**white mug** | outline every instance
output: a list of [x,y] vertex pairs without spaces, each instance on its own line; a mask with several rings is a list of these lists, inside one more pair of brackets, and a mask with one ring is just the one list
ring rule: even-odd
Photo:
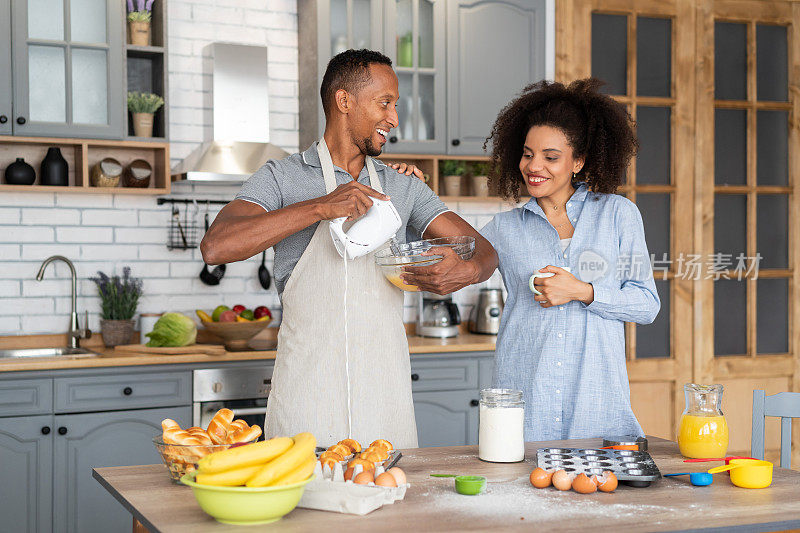
[[[549,272],[542,273],[537,271],[529,278],[529,287],[532,292],[537,295],[541,295],[541,292],[535,288],[534,283],[535,278],[544,278],[551,277],[555,275],[555,273]],[[571,273],[570,267],[559,267],[566,271]]]

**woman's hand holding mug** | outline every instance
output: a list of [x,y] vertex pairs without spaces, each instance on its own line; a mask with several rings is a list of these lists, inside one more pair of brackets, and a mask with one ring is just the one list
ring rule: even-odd
[[534,299],[544,308],[562,305],[574,300],[580,301],[588,305],[593,301],[594,292],[591,284],[580,281],[572,274],[569,267],[558,267],[549,265],[533,274],[529,280],[529,288],[536,295]]

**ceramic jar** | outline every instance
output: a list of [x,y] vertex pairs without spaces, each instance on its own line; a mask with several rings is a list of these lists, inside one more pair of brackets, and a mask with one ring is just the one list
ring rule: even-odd
[[48,149],[46,156],[41,163],[40,180],[40,185],[59,186],[68,186],[68,164],[61,153],[60,148],[56,147],[52,147]]
[[150,183],[152,172],[152,166],[145,160],[138,159],[133,161],[125,168],[122,180],[123,180],[123,187],[142,188],[147,188]]
[[32,185],[35,180],[35,172],[32,166],[25,162],[23,158],[16,158],[16,161],[8,166],[5,171],[5,183],[11,185]]

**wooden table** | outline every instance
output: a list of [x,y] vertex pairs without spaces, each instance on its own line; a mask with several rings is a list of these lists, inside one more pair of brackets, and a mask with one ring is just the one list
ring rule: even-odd
[[[404,452],[399,464],[405,471],[411,485],[404,500],[377,510],[365,516],[346,515],[297,508],[277,523],[254,527],[231,526],[218,523],[200,509],[189,488],[172,483],[163,465],[103,468],[95,469],[92,475],[137,519],[153,532],[187,532],[300,531],[329,530],[343,531],[430,530],[482,530],[497,529],[627,531],[705,530],[773,531],[800,527],[800,473],[775,467],[771,488],[756,490],[734,487],[726,474],[715,475],[713,486],[691,487],[687,477],[665,478],[646,488],[635,488],[622,485],[613,493],[581,494],[550,489],[534,489],[529,482],[529,474],[533,467],[537,449],[541,447],[600,447],[600,439],[579,440],[526,443],[526,461],[512,464],[485,463],[477,459],[477,446],[411,449]],[[703,471],[709,464],[683,463],[675,442],[649,437],[650,453],[663,473]],[[431,478],[430,473],[473,474],[487,476],[487,490],[479,496],[463,496],[454,492],[452,478]]]

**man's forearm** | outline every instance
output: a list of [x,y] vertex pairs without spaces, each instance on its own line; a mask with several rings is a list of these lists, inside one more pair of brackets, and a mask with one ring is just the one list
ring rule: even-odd
[[254,215],[238,215],[221,212],[202,240],[200,247],[205,263],[213,265],[234,262],[249,258],[270,247],[287,237],[321,220],[315,200],[303,201],[284,208]]

